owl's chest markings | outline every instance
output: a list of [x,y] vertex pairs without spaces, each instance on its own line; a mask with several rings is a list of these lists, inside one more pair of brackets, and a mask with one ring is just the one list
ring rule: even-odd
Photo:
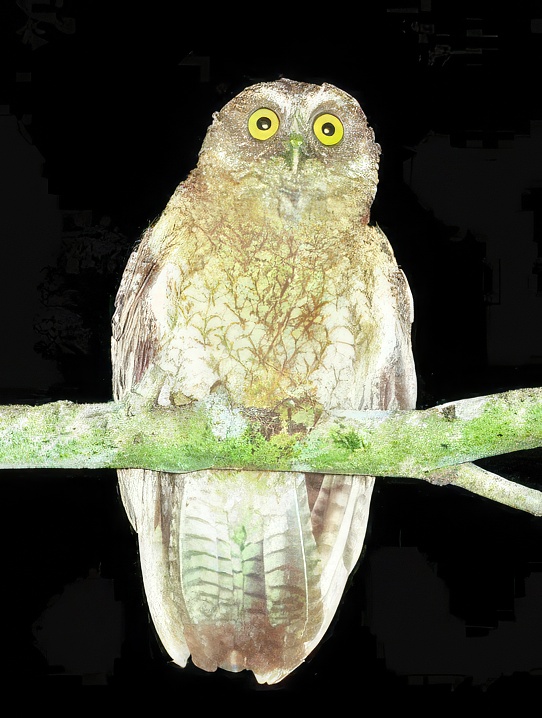
[[188,396],[204,396],[215,380],[220,380],[251,405],[272,405],[288,396],[314,392],[313,374],[321,365],[333,339],[330,333],[330,319],[335,313],[340,290],[344,288],[344,273],[325,258],[325,241],[320,242],[324,251],[317,252],[314,245],[319,238],[287,234],[279,240],[263,233],[235,248],[211,252],[204,271],[180,272],[177,263],[164,270],[168,277],[167,290],[156,291],[156,303],[163,303],[167,296],[167,308],[161,315],[169,318],[163,327],[167,341],[162,354],[162,366],[170,373],[175,372],[182,385],[182,392]]
[[325,272],[313,266],[308,267],[299,261],[298,252],[292,251],[278,256],[263,252],[248,262],[217,261],[212,267],[220,277],[220,290],[210,293],[205,281],[195,278],[201,288],[198,294],[209,299],[202,302],[202,311],[198,324],[208,326],[209,319],[214,323],[214,345],[235,353],[241,363],[253,367],[257,365],[271,367],[282,372],[295,363],[301,353],[316,343],[318,352],[325,348],[326,341],[323,318],[331,298]]

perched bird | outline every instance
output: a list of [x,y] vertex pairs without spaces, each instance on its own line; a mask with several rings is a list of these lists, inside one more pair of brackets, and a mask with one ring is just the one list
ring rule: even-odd
[[[219,392],[235,405],[277,413],[286,406],[316,410],[415,408],[416,380],[411,346],[412,300],[408,284],[384,233],[370,221],[370,208],[377,188],[380,148],[356,99],[336,87],[282,79],[248,86],[214,115],[201,148],[197,165],[177,188],[159,218],[146,231],[129,260],[119,288],[113,322],[112,353],[115,398],[179,407]],[[259,683],[277,683],[302,663],[322,639],[339,605],[347,580],[363,549],[374,477],[262,471],[205,470],[178,474],[129,468],[118,472],[123,505],[138,537],[143,580],[151,616],[165,650],[174,662],[185,667],[188,658],[205,671],[251,669]]]

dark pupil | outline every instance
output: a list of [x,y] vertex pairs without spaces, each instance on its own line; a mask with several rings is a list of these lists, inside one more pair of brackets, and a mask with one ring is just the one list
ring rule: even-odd
[[333,124],[329,122],[328,122],[324,124],[323,123],[322,130],[323,134],[330,136],[332,136],[335,132],[335,128]]
[[257,120],[257,125],[258,129],[262,131],[266,131],[270,129],[271,125],[271,120],[267,117],[262,117]]

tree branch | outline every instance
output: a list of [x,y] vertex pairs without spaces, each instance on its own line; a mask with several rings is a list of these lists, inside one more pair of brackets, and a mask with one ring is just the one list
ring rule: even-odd
[[435,484],[453,484],[494,500],[542,516],[542,493],[514,483],[469,463],[481,458],[542,446],[542,388],[512,391],[448,403],[421,411],[337,411],[322,413],[307,409],[273,411],[232,406],[222,394],[213,394],[203,401],[178,408],[143,407],[132,414],[124,403],[78,404],[63,401],[37,406],[0,406],[0,469],[36,468],[144,468],[174,472],[194,471],[207,468],[261,469],[404,477],[425,480]]

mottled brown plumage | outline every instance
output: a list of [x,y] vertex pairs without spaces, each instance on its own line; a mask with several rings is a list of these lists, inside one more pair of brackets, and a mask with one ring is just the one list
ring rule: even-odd
[[[115,396],[180,406],[218,391],[234,404],[272,410],[288,402],[293,407],[359,409],[414,408],[416,385],[410,340],[412,305],[408,284],[381,229],[369,224],[370,207],[376,191],[379,148],[359,106],[350,95],[328,84],[315,85],[283,79],[248,87],[216,114],[205,138],[197,166],[178,187],[157,222],[147,230],[130,259],[117,296],[112,345]],[[131,522],[138,534],[143,575],[151,614],[161,640],[173,660],[183,667],[189,657],[203,669],[252,670],[260,682],[277,683],[301,663],[325,634],[363,546],[374,478],[293,473],[213,471],[177,474],[127,469],[119,473],[120,491]]]

